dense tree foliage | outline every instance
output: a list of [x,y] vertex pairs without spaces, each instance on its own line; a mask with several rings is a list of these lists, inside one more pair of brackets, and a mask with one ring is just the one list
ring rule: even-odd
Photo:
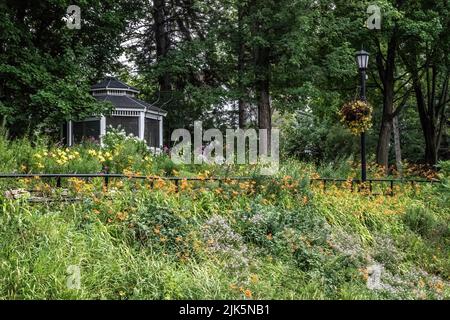
[[[88,94],[88,85],[106,73],[114,73],[141,88],[144,99],[156,102],[169,112],[165,124],[166,140],[174,128],[192,127],[194,120],[204,120],[206,126],[224,127],[229,126],[269,128],[275,126],[284,128],[284,150],[299,157],[312,158],[318,161],[354,154],[358,151],[357,142],[339,123],[337,112],[344,102],[357,97],[359,80],[353,54],[363,46],[371,55],[368,73],[368,98],[374,107],[374,126],[368,133],[369,150],[378,163],[387,167],[394,162],[393,133],[398,133],[403,157],[413,161],[425,161],[433,166],[439,159],[448,158],[449,68],[449,26],[450,6],[447,0],[420,1],[406,0],[353,1],[343,0],[285,0],[183,0],[81,1],[82,25],[81,30],[70,30],[64,25],[68,1],[2,1],[0,13],[1,40],[0,51],[0,114],[13,133],[22,134],[29,128],[54,128],[63,119],[90,114],[102,109]],[[381,30],[367,29],[367,7],[375,3],[381,10]],[[127,58],[126,64],[119,64],[119,58],[124,51]]]
[[1,0],[0,5],[0,97],[0,114],[12,134],[17,135],[31,132],[36,129],[52,132],[66,119],[85,116],[105,109],[89,93],[89,85],[106,72],[115,69],[114,63],[121,50],[120,44],[123,31],[136,8],[134,1],[83,1],[80,5],[82,17],[82,29],[69,29],[66,24],[67,9],[71,2],[63,0],[57,1],[9,1]]

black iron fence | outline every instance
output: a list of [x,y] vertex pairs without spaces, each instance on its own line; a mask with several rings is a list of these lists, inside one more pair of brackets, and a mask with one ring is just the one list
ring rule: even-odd
[[[276,178],[269,176],[247,177],[170,177],[118,174],[103,172],[105,173],[73,174],[68,173],[60,174],[39,173],[33,174],[0,174],[0,180],[3,179],[54,179],[58,188],[62,187],[62,179],[75,178],[80,179],[103,178],[103,187],[108,188],[111,179],[131,179],[149,181],[152,187],[155,180],[161,180],[174,182],[177,192],[179,188],[180,181],[191,181],[204,182],[213,181],[218,182],[232,181],[281,180],[281,178]],[[419,184],[429,184],[438,183],[440,180],[433,179],[429,180],[421,179],[367,179],[365,183],[358,179],[326,178],[306,178],[312,186],[315,183],[320,183],[324,191],[327,190],[328,185],[338,185],[349,184],[352,191],[358,191],[365,190],[372,193],[374,185],[378,184],[383,185],[389,184],[389,195],[394,195],[394,185],[405,185],[409,184],[413,187]]]
[[426,179],[383,179],[379,178],[375,179],[367,179],[364,184],[360,179],[350,179],[352,180],[345,179],[323,178],[318,178],[314,179],[311,179],[311,183],[318,182],[322,183],[323,190],[326,190],[327,185],[331,184],[335,185],[339,183],[343,184],[344,183],[350,184],[350,189],[354,192],[355,188],[359,191],[363,190],[373,194],[373,189],[376,184],[382,185],[389,184],[389,192],[386,194],[393,196],[395,192],[394,185],[409,185],[415,189],[417,185],[424,184],[431,184],[440,182],[436,179],[424,180]]

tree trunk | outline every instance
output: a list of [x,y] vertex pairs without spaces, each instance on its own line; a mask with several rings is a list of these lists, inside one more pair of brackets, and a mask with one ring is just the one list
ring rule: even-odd
[[[439,151],[445,126],[447,121],[446,116],[446,111],[449,101],[449,86],[450,76],[446,61],[446,50],[442,52],[431,50],[428,46],[424,52],[419,51],[414,42],[408,48],[408,53],[402,56],[406,66],[411,75],[420,122],[424,138],[425,146],[425,153],[424,158],[426,163],[430,165],[436,165],[439,157]],[[442,65],[436,64],[436,60],[441,64],[442,59]]]
[[270,102],[269,85],[269,81],[263,81],[258,86],[258,123],[260,129],[265,129],[269,130],[272,128],[271,119],[271,107]]
[[378,70],[383,83],[383,112],[377,148],[377,154],[376,159],[378,164],[383,166],[387,172],[389,164],[389,150],[391,133],[394,104],[395,65],[397,41],[395,35],[389,40],[388,49],[386,60],[384,64],[383,63],[382,52],[377,53],[377,59],[376,57]]
[[[258,125],[259,129],[267,129],[268,146],[270,149],[271,117],[270,84],[271,79],[270,78],[270,57],[271,49],[269,45],[260,41],[257,41],[253,49],[254,67],[255,76],[254,87],[257,102],[258,112]],[[261,11],[264,7],[263,2],[253,0],[248,3],[248,8],[249,12],[255,12],[260,14],[256,14],[252,22],[252,37],[266,39],[268,31]]]
[[[156,51],[157,61],[160,62],[167,55],[169,47],[169,37],[168,33],[166,29],[166,7],[165,0],[154,0],[153,14],[154,22],[154,28],[156,47]],[[164,72],[159,78],[160,91],[164,92],[171,91],[171,83],[170,76],[168,72]]]
[[255,51],[256,77],[256,81],[255,90],[257,95],[258,111],[258,125],[260,129],[265,129],[269,130],[268,135],[270,142],[271,117],[270,90],[270,69],[269,52],[270,48],[266,47],[257,47]]
[[[441,125],[443,125],[442,121],[445,121],[444,117],[438,118],[439,110],[445,110],[445,103],[440,109],[435,105],[435,97],[431,96],[429,100],[430,105],[427,106],[427,104],[418,72],[414,72],[413,77],[413,85],[416,97],[417,106],[425,143],[425,163],[432,165],[436,165],[438,161],[438,153],[442,131],[437,129]],[[443,95],[446,96],[448,85],[448,81],[446,79],[443,90]]]
[[389,150],[391,134],[391,123],[387,120],[387,116],[383,116],[380,130],[379,135],[377,149],[377,163],[383,167],[387,173],[389,162]]
[[258,126],[260,130],[265,129],[268,134],[264,135],[260,132],[260,139],[267,139],[267,141],[260,141],[265,147],[260,144],[260,148],[264,148],[259,150],[260,154],[269,154],[271,147],[271,115],[270,92],[270,75],[269,52],[270,49],[266,47],[257,47],[255,51],[255,63],[256,77],[255,90],[257,98],[258,114]]
[[238,101],[238,124],[239,128],[244,129],[246,125],[246,114],[247,104],[241,97]]
[[238,50],[238,88],[239,92],[238,107],[238,124],[240,129],[245,128],[246,122],[246,110],[248,105],[244,97],[247,89],[244,83],[245,65],[245,45],[243,37],[243,21],[244,9],[242,3],[238,3],[238,35],[239,39]]
[[401,149],[400,138],[400,134],[398,122],[398,116],[397,116],[393,118],[392,123],[392,127],[394,138],[394,144],[396,163],[397,171],[398,171],[401,178],[403,175],[402,160]]

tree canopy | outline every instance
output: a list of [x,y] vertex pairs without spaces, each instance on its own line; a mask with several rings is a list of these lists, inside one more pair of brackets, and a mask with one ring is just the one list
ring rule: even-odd
[[[28,134],[35,129],[55,131],[63,120],[105,111],[108,106],[99,104],[89,95],[88,86],[109,72],[142,89],[142,99],[159,102],[168,112],[165,130],[167,139],[174,128],[192,127],[194,120],[203,120],[209,125],[222,128],[231,126],[269,128],[275,126],[284,128],[285,151],[300,157],[330,160],[338,154],[342,156],[354,154],[356,141],[339,123],[337,112],[344,102],[356,98],[358,90],[358,74],[353,53],[363,47],[371,54],[368,73],[368,99],[374,107],[374,126],[369,132],[369,149],[378,163],[386,167],[393,162],[393,134],[399,134],[404,157],[413,161],[424,161],[433,165],[440,159],[449,157],[448,107],[449,101],[449,54],[450,6],[447,0],[420,1],[412,0],[346,1],[270,0],[186,0],[80,1],[82,24],[79,30],[68,29],[64,19],[69,1],[18,1],[1,0],[0,5],[0,116],[14,135]],[[369,29],[366,24],[370,15],[366,8],[375,4],[381,9],[381,29]]]

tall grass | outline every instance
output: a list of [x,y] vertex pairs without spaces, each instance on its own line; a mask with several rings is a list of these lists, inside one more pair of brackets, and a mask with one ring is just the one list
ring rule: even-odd
[[[212,166],[193,168],[187,166],[173,167],[167,157],[145,158],[151,155],[135,150],[111,159],[112,167],[143,173],[201,175],[205,181],[198,183],[182,183],[177,193],[173,184],[157,180],[151,189],[148,182],[111,180],[109,190],[102,189],[101,181],[64,181],[68,196],[79,200],[71,202],[30,203],[27,198],[13,199],[6,196],[5,190],[16,188],[44,190],[48,182],[39,180],[2,183],[0,187],[0,298],[5,299],[387,299],[437,299],[450,298],[450,210],[444,193],[449,176],[442,170],[442,185],[398,188],[393,197],[353,192],[346,188],[329,186],[326,190],[308,183],[308,178],[318,174],[331,174],[333,170],[352,176],[352,165],[347,162],[338,166],[318,168],[312,164],[288,160],[273,179],[250,182],[208,182],[210,175],[252,173]],[[6,172],[21,172],[24,165],[28,171],[36,166],[36,154],[61,150],[43,140],[32,143],[26,140],[9,141],[0,137],[1,171]],[[106,152],[113,154],[116,147],[106,150],[94,145],[87,145],[64,151],[67,156],[78,152],[80,156],[65,163],[65,170],[96,170],[103,165],[98,156],[107,157]],[[373,264],[383,266],[380,288],[370,290],[366,284]],[[66,284],[73,275],[71,265],[80,269],[80,289],[72,288]],[[57,159],[51,159],[44,165],[51,169]],[[59,195],[48,192],[45,197],[52,198]],[[132,150],[129,145],[122,150]]]

